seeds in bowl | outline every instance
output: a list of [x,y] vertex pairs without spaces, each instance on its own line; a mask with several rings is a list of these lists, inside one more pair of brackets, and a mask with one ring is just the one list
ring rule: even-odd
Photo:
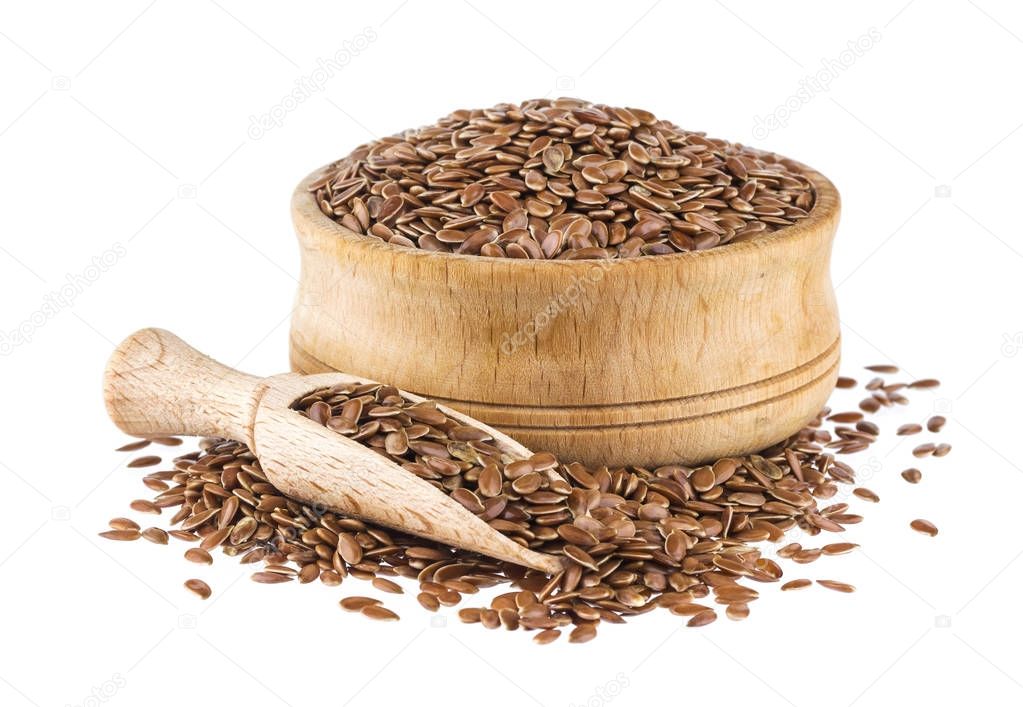
[[438,252],[525,259],[615,259],[703,250],[742,241],[789,226],[808,216],[816,195],[802,165],[774,154],[683,129],[642,109],[606,106],[572,98],[500,104],[488,109],[458,110],[430,125],[364,144],[330,166],[308,185],[323,213],[351,231],[399,246]]

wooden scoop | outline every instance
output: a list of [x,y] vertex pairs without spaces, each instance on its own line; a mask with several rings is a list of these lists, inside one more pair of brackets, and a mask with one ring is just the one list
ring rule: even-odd
[[[435,487],[366,447],[305,417],[289,406],[311,392],[338,384],[370,381],[340,373],[309,375],[283,374],[261,379],[226,367],[194,349],[172,333],[158,329],[142,329],[124,340],[112,354],[105,371],[104,390],[107,410],[113,422],[126,433],[137,436],[173,435],[218,436],[243,442],[256,454],[269,481],[288,496],[439,542],[554,574],[562,569],[561,561],[554,556],[532,551],[507,538]],[[448,417],[488,432],[499,449],[515,458],[527,458],[533,453],[509,437],[473,419],[445,407],[439,407]],[[402,393],[411,402],[423,401],[419,396]]]

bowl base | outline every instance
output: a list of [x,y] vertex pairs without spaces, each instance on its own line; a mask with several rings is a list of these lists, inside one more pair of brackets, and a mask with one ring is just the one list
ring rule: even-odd
[[[446,398],[421,390],[406,390],[400,381],[388,381],[411,393],[432,399],[500,430],[534,451],[548,451],[567,461],[578,461],[590,466],[638,466],[650,468],[679,463],[690,465],[727,456],[746,454],[764,449],[799,431],[823,408],[834,387],[838,374],[841,341],[837,337],[824,352],[802,365],[778,375],[711,394],[619,405],[547,406],[506,405]],[[339,370],[303,349],[292,337],[290,348],[291,369],[304,375]],[[348,374],[359,375],[348,366],[338,364]]]

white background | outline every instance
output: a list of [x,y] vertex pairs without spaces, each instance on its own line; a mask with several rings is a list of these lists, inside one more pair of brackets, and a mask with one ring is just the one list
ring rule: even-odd
[[[993,0],[895,3],[597,2],[295,3],[143,2],[6,4],[0,12],[0,273],[1,331],[26,331],[31,341],[3,349],[0,475],[4,497],[0,543],[0,705],[174,705],[192,701],[266,705],[420,703],[523,705],[641,705],[653,700],[708,702],[723,694],[758,705],[1023,704],[1019,588],[1023,579],[1018,397],[1023,379],[1023,245],[1019,234],[1023,45],[1023,7]],[[844,371],[862,377],[861,365],[892,360],[914,376],[939,376],[946,384],[897,418],[918,420],[948,409],[951,456],[923,462],[924,482],[914,488],[900,479],[911,444],[886,441],[852,461],[883,502],[852,505],[868,519],[846,533],[863,551],[805,566],[786,564],[787,577],[836,578],[858,585],[851,597],[819,589],[784,595],[767,586],[749,621],[686,631],[680,619],[661,611],[609,628],[590,644],[535,647],[528,637],[459,624],[435,625],[410,597],[387,600],[404,615],[400,624],[376,624],[337,609],[340,595],[374,592],[355,579],[341,587],[252,584],[241,567],[223,558],[209,569],[184,562],[182,544],[110,543],[95,535],[146,491],[113,448],[124,440],[104,416],[100,372],[115,342],[142,325],[163,325],[225,362],[262,375],[287,369],[287,328],[299,262],[288,213],[289,193],[302,175],[373,137],[428,122],[454,109],[561,94],[649,109],[684,126],[775,150],[807,162],[830,177],[842,192],[845,210],[832,264],[844,328]],[[251,118],[272,112],[325,59],[357,45],[343,67],[266,131],[250,130]],[[202,603],[180,586],[191,575],[209,580],[216,598]],[[912,518],[931,518],[942,530],[933,540],[908,530]],[[828,71],[829,89],[799,94],[801,80]],[[74,295],[54,310],[48,296],[75,281]],[[756,120],[774,114],[786,124],[754,135]],[[842,53],[874,29],[874,38],[860,56]],[[96,257],[110,266],[82,281]]]

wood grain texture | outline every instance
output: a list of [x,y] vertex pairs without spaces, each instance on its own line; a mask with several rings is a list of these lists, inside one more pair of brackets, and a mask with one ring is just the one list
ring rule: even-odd
[[838,314],[829,272],[831,247],[840,212],[838,192],[824,176],[810,171],[818,198],[810,217],[789,228],[742,243],[701,252],[613,261],[528,261],[445,254],[395,247],[351,232],[322,214],[305,185],[320,174],[314,173],[295,190],[291,207],[302,254],[302,276],[291,332],[291,367],[302,372],[337,370],[381,380],[450,405],[511,434],[530,447],[594,465],[651,465],[697,461],[758,450],[797,431],[823,407],[836,380],[840,346]]
[[111,420],[124,432],[138,436],[173,434],[226,437],[252,445],[251,421],[260,390],[260,379],[241,373],[219,363],[190,347],[175,335],[160,329],[143,329],[125,339],[110,356],[104,375],[104,395],[106,407]]
[[[497,532],[443,492],[357,442],[328,429],[289,408],[294,402],[310,392],[340,383],[373,381],[335,373],[307,376],[289,373],[262,379],[235,371],[196,351],[169,331],[146,328],[127,338],[112,354],[105,373],[104,389],[108,412],[117,427],[132,435],[145,436],[181,434],[223,436],[246,443],[257,456],[269,480],[288,496],[439,542],[552,573],[561,570],[561,559],[529,550]],[[527,458],[532,452],[503,434],[457,412],[445,409],[446,413],[464,423],[480,427],[492,434],[499,449],[515,458]],[[423,399],[409,394],[414,403]]]

